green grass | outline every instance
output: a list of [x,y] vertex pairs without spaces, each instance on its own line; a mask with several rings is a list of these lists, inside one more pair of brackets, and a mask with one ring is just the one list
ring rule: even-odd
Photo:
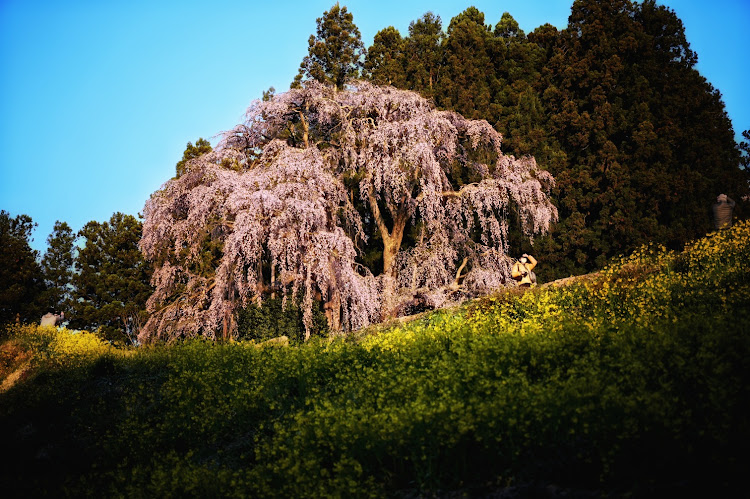
[[590,279],[561,288],[537,288],[525,293],[499,293],[454,310],[438,311],[408,323],[371,329],[348,339],[289,347],[193,341],[177,345],[123,350],[104,345],[91,334],[26,328],[14,331],[3,345],[5,377],[31,356],[30,369],[0,396],[0,434],[5,460],[0,477],[0,489],[24,497],[46,495],[156,497],[381,497],[480,496],[503,491],[509,496],[530,497],[542,494],[647,497],[671,494],[721,496],[743,484],[750,458],[750,225],[741,224],[729,231],[713,234],[676,255],[660,248],[644,248]]

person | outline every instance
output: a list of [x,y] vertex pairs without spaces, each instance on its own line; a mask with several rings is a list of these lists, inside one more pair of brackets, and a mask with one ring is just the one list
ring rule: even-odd
[[533,271],[537,264],[537,260],[532,256],[524,253],[519,260],[512,266],[511,277],[518,282],[518,285],[522,287],[529,287],[537,282]]
[[62,312],[58,315],[50,312],[41,317],[40,326],[51,326],[56,327],[62,324],[64,320],[64,312]]
[[717,230],[731,227],[732,223],[732,214],[735,202],[725,194],[721,194],[717,197],[717,201],[713,205],[713,210],[715,229]]

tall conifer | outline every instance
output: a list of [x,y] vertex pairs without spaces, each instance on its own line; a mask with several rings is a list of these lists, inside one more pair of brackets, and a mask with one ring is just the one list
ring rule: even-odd
[[342,89],[347,80],[359,77],[364,65],[365,49],[358,27],[354,23],[352,15],[345,6],[341,8],[337,2],[329,11],[324,12],[323,17],[317,19],[317,27],[316,34],[310,36],[308,43],[308,55],[304,57],[299,69],[299,73],[292,84],[292,88],[298,88],[303,81],[310,79],[323,83],[335,85],[338,89]]
[[70,227],[66,222],[56,221],[52,232],[47,239],[48,247],[42,260],[42,269],[47,289],[44,294],[44,305],[49,312],[64,312],[69,315],[72,286],[75,235]]

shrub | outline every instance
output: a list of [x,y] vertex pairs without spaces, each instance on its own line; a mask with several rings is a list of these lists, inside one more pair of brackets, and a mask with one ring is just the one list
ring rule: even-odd
[[[285,309],[282,298],[268,298],[261,305],[251,304],[238,312],[238,322],[237,327],[238,339],[262,341],[283,336],[288,337],[292,342],[297,343],[304,341],[305,331],[303,321],[303,310],[289,298]],[[311,336],[323,337],[328,335],[327,321],[320,302],[316,302],[314,306],[312,324],[310,328]]]

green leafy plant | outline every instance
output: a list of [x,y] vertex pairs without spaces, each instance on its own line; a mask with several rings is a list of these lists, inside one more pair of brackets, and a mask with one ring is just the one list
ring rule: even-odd
[[[297,343],[304,341],[303,310],[297,305],[288,305],[284,308],[282,298],[271,298],[264,301],[261,305],[251,304],[238,312],[238,324],[237,328],[239,340],[251,340],[262,341],[285,336],[291,341]],[[316,337],[327,336],[328,331],[327,322],[320,303],[315,303],[311,336]]]
[[745,264],[750,258],[750,224],[744,223],[705,237],[678,254],[656,246],[646,246],[595,275],[564,287],[544,286],[521,293],[505,292],[387,327],[374,327],[355,338],[313,341],[290,347],[246,341],[222,343],[196,339],[158,347],[115,348],[86,333],[31,327],[16,329],[8,340],[38,354],[34,372],[0,394],[0,435],[12,460],[0,473],[0,486],[11,495],[26,496],[62,490],[71,495],[320,497],[341,496],[363,497],[516,494],[537,495],[554,487],[560,494],[631,496],[724,494],[743,483],[750,447],[750,278]]

